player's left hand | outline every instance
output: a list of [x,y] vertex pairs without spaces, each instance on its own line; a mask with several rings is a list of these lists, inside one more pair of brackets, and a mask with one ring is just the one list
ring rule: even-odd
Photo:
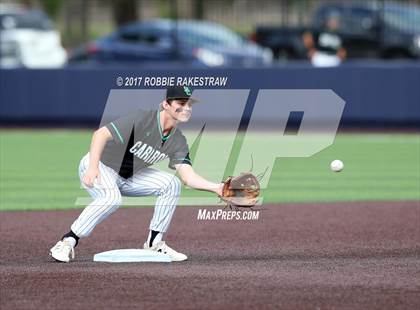
[[237,176],[230,177],[224,181],[222,191],[220,198],[224,201],[230,206],[251,207],[255,205],[258,201],[258,197],[260,193],[260,185],[258,180],[256,176],[249,172],[245,172]]

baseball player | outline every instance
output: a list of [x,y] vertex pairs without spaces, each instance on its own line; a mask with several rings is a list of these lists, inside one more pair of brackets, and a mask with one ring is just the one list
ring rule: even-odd
[[81,160],[79,168],[79,175],[82,185],[92,197],[93,201],[86,207],[72,225],[70,231],[63,236],[50,251],[50,255],[56,260],[62,262],[70,262],[74,257],[74,250],[80,239],[89,236],[97,225],[119,208],[122,196],[141,196],[156,195],[157,198],[149,228],[149,233],[143,248],[167,254],[171,257],[172,261],[186,261],[187,256],[172,249],[163,240],[163,234],[168,230],[181,190],[181,181],[174,175],[149,167],[169,157],[169,167],[176,170],[184,184],[194,189],[209,191],[221,196],[224,183],[213,183],[198,175],[192,168],[187,141],[176,124],[189,121],[192,110],[192,104],[196,101],[191,97],[191,91],[188,87],[176,86],[167,89],[166,97],[161,103],[158,110],[150,111],[138,111],[129,115],[122,117],[96,130],[93,135],[89,152]]

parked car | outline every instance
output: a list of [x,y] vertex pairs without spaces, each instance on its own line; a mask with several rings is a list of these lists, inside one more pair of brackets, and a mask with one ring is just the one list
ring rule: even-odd
[[67,57],[66,52],[61,45],[60,35],[54,28],[52,23],[43,12],[36,10],[28,10],[22,9],[16,6],[0,6],[0,68],[14,68],[18,67],[35,68],[57,68],[65,65]]
[[259,46],[253,42],[246,40],[222,25],[206,21],[184,20],[173,21],[173,20],[159,19],[132,23],[122,27],[113,33],[72,51],[69,59],[71,63],[83,61],[106,63],[132,63],[141,64],[178,62],[184,64],[207,67],[236,66],[248,67],[268,65],[272,62],[272,54],[270,50]]
[[329,3],[319,7],[314,15],[311,27],[296,27],[258,26],[253,37],[256,43],[271,49],[276,57],[295,58],[307,58],[305,47],[302,41],[302,36],[304,32],[318,33],[325,28],[326,21],[331,14],[339,16],[340,26],[337,32],[343,42],[343,46],[347,52],[347,58],[420,58],[420,6],[395,2],[343,2],[334,4]]

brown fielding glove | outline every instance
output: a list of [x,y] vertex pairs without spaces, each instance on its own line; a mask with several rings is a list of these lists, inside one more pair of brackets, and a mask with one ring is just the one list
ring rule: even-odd
[[245,172],[240,174],[239,176],[232,176],[222,183],[224,183],[221,199],[226,202],[228,206],[251,207],[257,203],[260,192],[260,185],[258,180],[253,174],[249,172]]

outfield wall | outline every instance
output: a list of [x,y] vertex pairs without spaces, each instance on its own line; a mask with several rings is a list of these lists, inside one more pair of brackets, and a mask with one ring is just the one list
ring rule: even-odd
[[[420,124],[420,64],[408,62],[407,63],[391,64],[349,65],[333,68],[316,69],[305,65],[290,65],[267,69],[199,70],[163,70],[91,69],[70,68],[59,70],[0,70],[0,125],[22,125],[33,123],[56,125],[75,125],[79,124],[98,125],[111,89],[126,89],[137,90],[145,86],[120,87],[116,85],[116,77],[187,76],[199,76],[228,77],[225,89],[250,89],[249,97],[244,115],[249,116],[259,89],[331,89],[346,102],[341,124],[343,126],[349,125],[380,126],[392,124],[414,126]],[[273,111],[282,103],[273,101],[265,104],[264,111],[256,121],[266,125],[276,122]],[[200,112],[215,121],[219,116],[221,111],[215,111],[211,103],[200,107]],[[225,117],[221,122],[229,122],[229,117]],[[235,111],[235,106],[229,106],[231,110]],[[155,100],[160,100],[163,92]]]

